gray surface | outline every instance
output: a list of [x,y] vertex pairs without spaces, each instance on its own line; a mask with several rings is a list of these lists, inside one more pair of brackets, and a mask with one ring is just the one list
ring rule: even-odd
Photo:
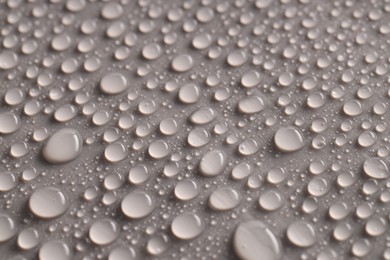
[[[103,7],[113,1],[90,1],[78,12],[73,11],[81,1],[4,1],[0,3],[1,50],[0,55],[0,113],[11,112],[20,119],[20,127],[3,117],[0,123],[0,179],[5,186],[8,171],[15,179],[12,190],[0,192],[0,213],[12,219],[16,226],[13,237],[0,244],[0,259],[9,259],[16,255],[35,260],[47,241],[60,240],[71,249],[71,259],[106,259],[112,250],[122,245],[129,245],[140,259],[153,258],[147,251],[148,240],[163,233],[169,238],[166,251],[155,257],[161,259],[236,259],[233,236],[238,224],[257,219],[280,241],[282,259],[390,259],[388,244],[389,194],[388,174],[388,71],[389,67],[388,42],[390,5],[383,1],[316,1],[312,0],[248,1],[121,1],[122,14],[114,19],[107,19],[116,12]],[[39,215],[40,206],[28,204],[31,194],[42,187],[55,187],[65,195],[64,214],[48,219]],[[186,212],[196,212],[205,227],[195,239],[183,240],[172,232],[171,224],[175,217]],[[153,200],[151,213],[138,219],[130,219],[120,204],[124,197],[135,191],[142,191]],[[78,144],[57,144],[41,154],[48,141],[40,138],[43,126],[50,135],[64,128],[73,128],[80,133],[84,143],[81,150],[69,155]],[[120,230],[112,243],[101,246],[91,240],[90,226],[104,219],[112,219]],[[241,198],[237,207],[221,212],[208,205],[211,192],[224,187],[234,189]],[[208,173],[198,167],[202,158],[209,150],[219,150],[226,156],[221,173]],[[183,202],[174,191],[179,182],[186,179],[197,183],[199,196]],[[22,230],[33,227],[39,232],[39,245],[23,251],[17,241]],[[272,212],[259,205],[259,196],[272,189],[281,196],[282,205]],[[199,126],[189,116],[201,107],[213,108],[216,118]],[[150,178],[138,185],[129,182],[129,170],[138,165],[147,166]],[[247,162],[253,169],[250,175],[239,181],[232,177],[232,169],[241,162]],[[112,71],[126,78],[125,82],[115,81],[110,94],[100,81]],[[290,226],[300,220],[315,229],[314,238]],[[164,167],[175,161],[181,171],[170,179],[164,175]],[[173,135],[159,123],[166,118],[174,118],[178,129]],[[254,252],[268,241],[264,236],[244,243],[254,243],[244,252]],[[161,47],[161,55],[148,52],[142,48],[153,41]],[[277,185],[273,179],[276,167],[284,169],[285,179]],[[181,54],[190,55],[193,64],[174,63],[173,59]],[[351,235],[341,242],[338,231],[344,224],[350,227]],[[281,133],[281,140],[275,140],[275,132],[292,126],[297,135]],[[252,69],[261,76],[259,82],[241,78]],[[85,200],[85,191],[95,187],[98,191],[96,199]],[[152,145],[157,140],[169,146],[168,155]],[[209,46],[200,37],[193,47],[194,37],[206,32],[211,40]],[[28,181],[26,170],[32,167],[39,173],[35,179]],[[62,211],[54,205],[47,204],[45,215]],[[70,73],[67,58],[74,58],[78,66]],[[318,209],[311,213],[305,212],[313,198]],[[123,182],[117,187],[110,174],[122,176]],[[96,21],[96,30],[90,33],[87,21]],[[65,104],[71,104],[70,111],[54,112]],[[221,199],[223,205],[235,204],[224,194]],[[260,98],[240,105],[247,95]],[[111,205],[103,205],[111,195],[117,199]],[[8,92],[16,87],[24,93],[18,102],[18,92]],[[134,121],[123,130],[124,117]],[[276,203],[265,196],[265,205],[271,207]],[[82,78],[83,86],[79,90],[73,82]],[[70,36],[68,47],[66,37],[55,40],[56,34]],[[214,160],[208,160],[205,167],[217,167]],[[117,140],[112,143],[111,132],[117,131]],[[110,114],[106,124],[101,125],[105,113]],[[33,115],[34,104],[39,104],[40,111]],[[113,39],[112,34],[122,29],[123,33]],[[85,53],[88,41],[94,47]],[[116,59],[128,51],[128,58]],[[59,153],[50,158],[50,149]],[[346,205],[346,211],[334,205]],[[73,113],[74,118],[61,122]],[[97,62],[101,67],[92,71]],[[143,204],[134,211],[145,209]],[[200,147],[193,147],[203,142],[207,143]],[[29,54],[35,44],[37,50]],[[180,95],[179,89],[187,86]]]

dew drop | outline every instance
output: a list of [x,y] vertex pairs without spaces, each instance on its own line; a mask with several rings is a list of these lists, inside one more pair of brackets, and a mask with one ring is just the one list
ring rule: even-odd
[[274,141],[278,149],[283,152],[294,152],[299,150],[304,147],[303,137],[302,136],[300,132],[294,127],[283,127],[279,129],[278,129],[274,137]]
[[262,194],[261,195],[259,199],[259,205],[265,210],[270,211],[274,211],[280,208],[283,204],[283,200],[282,196],[276,191],[270,190]]
[[287,237],[290,242],[295,245],[299,247],[308,247],[312,246],[316,243],[317,239],[316,231],[314,227],[310,224],[306,222],[302,221],[296,221],[289,225],[287,229]]
[[191,180],[183,180],[176,184],[174,191],[175,197],[180,200],[183,201],[187,201],[195,198],[200,192],[198,186],[195,181]]
[[241,199],[241,197],[237,191],[231,188],[219,188],[211,193],[208,203],[210,208],[217,211],[225,211],[230,210],[238,206],[239,203]]
[[0,134],[10,134],[16,132],[21,126],[21,122],[19,116],[18,116],[11,112],[2,112],[4,113],[0,113],[0,123],[1,121],[0,128]]
[[279,240],[275,234],[271,231],[267,225],[262,222],[258,220],[251,220],[239,224],[235,231],[233,241],[234,250],[238,257],[242,259],[246,259],[251,260],[259,259],[259,255],[262,259],[277,260],[282,258],[282,249],[281,244]]
[[100,90],[104,93],[110,95],[114,95],[119,94],[125,91],[128,87],[128,81],[126,77],[123,74],[115,72],[116,73],[111,73],[104,75],[100,81]]
[[113,163],[118,162],[124,160],[127,156],[127,149],[124,144],[123,144],[120,142],[116,142],[109,144],[106,148],[104,152],[104,156],[106,160]]
[[194,66],[194,62],[192,57],[188,54],[182,54],[180,55],[175,57],[172,61],[171,66],[174,71],[179,72],[185,72],[190,70]]
[[376,157],[371,157],[373,158],[368,158],[364,161],[363,168],[365,174],[369,177],[376,179],[387,179],[389,175],[389,171],[387,166],[385,162],[380,158]]
[[81,154],[83,146],[82,143],[83,143],[81,134],[77,130],[70,128],[65,128],[58,131],[52,135],[44,146],[42,152],[43,157],[49,162],[55,164],[60,164],[69,162],[77,158]]
[[240,100],[238,104],[238,108],[241,113],[248,114],[252,114],[257,113],[261,111],[265,108],[265,105],[263,99],[258,96],[249,96]]
[[134,219],[139,219],[143,218],[147,216],[153,211],[155,207],[155,203],[151,196],[148,194],[144,192],[140,191],[135,191],[130,193],[124,197],[121,203],[121,209],[124,214],[128,217]]
[[170,151],[170,148],[167,143],[161,140],[158,140],[153,142],[149,145],[148,152],[151,157],[155,159],[161,159],[169,155]]
[[201,217],[194,213],[182,213],[174,218],[171,225],[171,230],[175,237],[176,237],[183,240],[188,240],[193,239],[201,234],[205,227],[205,223],[203,219]]
[[52,241],[49,241],[42,245],[42,246],[39,250],[39,259],[42,260],[50,260],[54,259],[61,260],[71,260],[72,258],[72,252],[68,245],[62,241],[56,240]]
[[27,228],[20,232],[18,235],[17,243],[20,248],[24,250],[28,250],[33,248],[37,246],[39,243],[39,235],[38,231],[34,228]]
[[16,187],[17,183],[18,183],[15,175],[8,171],[0,171],[0,192],[6,192],[11,190]]
[[34,191],[30,197],[29,202],[29,207],[32,213],[38,217],[45,219],[49,219],[58,217],[66,212],[69,206],[69,201],[65,195],[60,189],[53,187],[45,187]]
[[97,221],[93,223],[89,230],[89,237],[92,241],[94,243],[98,245],[107,245],[113,242],[119,237],[120,231],[119,224],[118,226],[117,222],[111,219],[103,219]]
[[0,243],[7,241],[16,235],[17,229],[16,225],[13,219],[7,215],[5,214],[0,214],[0,231],[1,229],[0,236]]
[[226,163],[226,157],[225,153],[219,150],[214,150],[207,152],[201,159],[199,167],[200,171],[204,176],[211,177],[218,175],[224,171]]

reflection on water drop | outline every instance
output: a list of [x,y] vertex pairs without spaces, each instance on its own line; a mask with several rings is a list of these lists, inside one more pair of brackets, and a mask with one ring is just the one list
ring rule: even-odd
[[65,213],[69,206],[69,201],[65,195],[60,189],[53,187],[45,187],[34,191],[30,197],[29,202],[29,207],[32,213],[38,217],[45,219],[49,219],[57,217]]
[[194,213],[182,213],[174,218],[171,225],[171,230],[172,232],[177,238],[185,240],[193,239],[201,234],[205,227],[205,223],[203,219],[201,217]]
[[233,240],[233,244],[234,250],[238,257],[242,259],[246,259],[251,260],[259,259],[259,255],[260,256],[265,259],[276,260],[281,259],[282,255],[282,249],[281,244],[279,240],[276,236],[269,228],[266,224],[258,220],[251,220],[249,221],[240,223],[236,229]]
[[89,237],[92,241],[94,243],[98,245],[106,245],[111,243],[115,241],[118,237],[120,233],[120,229],[118,225],[115,220],[109,219],[102,219],[104,220],[99,220],[92,224],[92,225],[89,230]]
[[65,128],[58,131],[52,135],[44,146],[42,152],[44,158],[49,162],[55,164],[60,164],[69,162],[77,158],[81,154],[83,145],[82,142],[82,137],[80,133],[75,129]]
[[287,237],[290,242],[295,245],[299,247],[309,247],[315,244],[317,240],[317,237],[315,228],[309,223],[302,221],[296,221],[289,225],[287,229]]
[[9,216],[5,214],[0,214],[0,231],[1,229],[0,236],[0,243],[3,242],[4,242],[10,239],[16,234],[17,230],[16,224],[15,223],[13,219]]

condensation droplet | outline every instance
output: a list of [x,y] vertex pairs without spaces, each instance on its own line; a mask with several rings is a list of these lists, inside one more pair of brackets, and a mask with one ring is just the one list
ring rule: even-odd
[[289,225],[287,229],[287,237],[290,242],[295,245],[299,247],[308,247],[312,246],[316,243],[317,239],[316,231],[314,227],[309,223],[302,221],[296,221]]
[[49,241],[42,245],[42,246],[39,250],[39,259],[42,260],[50,260],[54,259],[61,260],[71,260],[72,258],[72,252],[68,245],[65,242],[57,240],[53,240],[55,241]]
[[58,131],[52,135],[44,146],[42,152],[44,158],[49,162],[55,164],[60,164],[69,162],[77,158],[81,154],[83,146],[83,140],[81,134],[77,130],[69,128],[65,128]]
[[19,116],[18,116],[11,112],[3,112],[5,113],[0,113],[0,134],[10,134],[16,132],[21,126],[21,122]]
[[172,61],[171,66],[174,71],[179,72],[185,72],[190,70],[194,66],[194,62],[192,57],[188,54],[182,54],[180,55],[175,57]]
[[120,142],[115,142],[110,144],[105,148],[104,155],[105,159],[110,162],[114,162],[113,163],[121,161],[125,159],[127,155],[127,149],[124,144],[123,144]]
[[69,206],[69,201],[65,195],[60,189],[53,187],[45,187],[34,191],[30,197],[29,202],[29,207],[32,213],[38,217],[45,219],[49,219],[58,217],[66,212]]
[[174,218],[171,225],[171,230],[174,235],[178,238],[184,240],[188,240],[193,239],[198,236],[202,233],[205,227],[205,223],[203,219],[201,217],[194,213],[182,213]]
[[148,194],[144,192],[140,191],[135,191],[130,193],[124,197],[121,203],[121,208],[123,213],[128,217],[134,219],[140,219],[145,217],[151,213],[154,209],[155,207],[155,203],[151,196]]
[[367,176],[376,179],[384,179],[388,178],[389,174],[389,171],[387,166],[385,162],[380,158],[376,157],[371,157],[373,158],[368,158],[364,161],[363,168],[364,171]]
[[118,226],[117,222],[111,219],[101,219],[103,220],[99,220],[92,224],[89,230],[89,237],[92,241],[94,243],[98,245],[107,245],[113,242],[119,237],[120,231],[119,224]]
[[297,151],[304,147],[304,145],[303,138],[301,134],[296,128],[292,127],[283,127],[279,129],[278,129],[274,137],[274,141],[278,149],[282,151],[283,152],[292,152]]
[[202,157],[202,158],[200,162],[199,168],[201,172],[204,176],[211,177],[215,176],[223,172],[225,168],[226,162],[226,157],[225,153],[219,150],[213,150],[208,152]]
[[102,78],[100,82],[100,88],[103,93],[110,95],[114,95],[119,94],[125,91],[128,87],[128,81],[126,77],[120,73],[115,72],[117,73],[111,73],[104,76]]
[[218,211],[225,211],[230,210],[238,206],[239,202],[240,202],[241,198],[240,194],[235,190],[231,188],[219,188],[211,193],[208,203],[211,209]]
[[9,216],[5,214],[0,214],[0,231],[1,229],[0,236],[0,243],[3,242],[7,241],[16,235],[17,229],[17,227],[13,219]]
[[277,260],[282,258],[282,247],[279,239],[270,229],[266,224],[258,220],[251,220],[239,224],[235,231],[233,241],[234,250],[238,257],[242,259],[254,260],[260,257],[264,259]]

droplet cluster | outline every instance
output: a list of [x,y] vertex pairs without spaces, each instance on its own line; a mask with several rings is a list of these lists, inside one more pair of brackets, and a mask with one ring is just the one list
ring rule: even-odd
[[389,226],[390,181],[389,176],[390,141],[389,134],[390,78],[389,32],[390,2],[385,0],[342,0],[328,1],[306,0],[220,0],[128,1],[56,0],[42,1],[0,0],[0,221],[0,258],[13,260],[92,259],[120,260],[157,258],[162,259],[309,259],[323,260],[356,258],[367,259],[390,259]]

